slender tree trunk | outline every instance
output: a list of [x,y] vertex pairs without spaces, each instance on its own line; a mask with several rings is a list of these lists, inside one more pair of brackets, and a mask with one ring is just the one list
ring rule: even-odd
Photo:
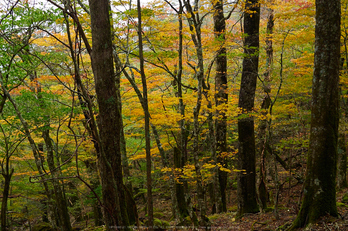
[[[7,207],[10,188],[11,179],[14,172],[14,169],[10,167],[10,156],[11,158],[9,138],[6,134],[2,126],[0,126],[1,131],[3,134],[4,149],[3,151],[5,155],[2,161],[0,161],[0,168],[1,166],[0,172],[4,179],[1,208],[0,217],[0,224],[1,230],[8,231],[7,224]],[[6,100],[6,97],[4,97],[2,102],[3,104],[0,109],[0,113],[2,113],[2,110]]]
[[99,115],[98,122],[101,151],[98,156],[99,162],[102,185],[102,190],[104,205],[104,214],[107,231],[116,226],[123,226],[127,231],[129,228],[129,222],[126,208],[127,208],[125,191],[124,191],[120,143],[120,130],[122,129],[120,125],[120,112],[117,102],[117,95],[116,82],[113,64],[111,27],[109,9],[109,0],[90,0],[89,3],[91,16],[92,38],[92,67],[94,75],[96,88],[97,100],[99,107]]
[[[183,5],[181,0],[179,0],[179,9],[177,13],[179,25],[179,33],[178,62],[178,68],[175,72],[176,78],[174,81],[177,90],[176,94],[178,101],[178,109],[180,114],[182,118],[179,122],[180,130],[180,138],[176,148],[174,146],[174,169],[178,169],[182,170],[185,165],[187,161],[187,132],[185,116],[185,105],[182,98],[183,93],[182,90],[183,57],[183,16],[182,18],[183,10]],[[185,218],[189,216],[189,203],[188,203],[190,196],[189,197],[188,186],[187,181],[183,180],[181,177],[182,172],[174,172],[173,180],[174,186],[175,204],[173,210],[178,212],[178,217],[180,221],[179,225],[185,224]],[[178,177],[178,181],[174,179]]]
[[148,105],[147,86],[145,73],[144,68],[143,47],[142,38],[142,28],[141,11],[140,0],[137,1],[138,19],[138,29],[139,49],[140,69],[143,88],[143,101],[142,103],[144,111],[145,117],[145,131],[146,153],[146,166],[147,172],[146,170],[147,178],[147,206],[148,222],[149,230],[153,230],[153,208],[152,189],[151,162],[152,164],[150,149],[151,151],[150,140],[150,116],[149,112]]
[[[199,143],[200,139],[199,135],[200,129],[200,123],[199,116],[201,109],[204,90],[208,90],[205,84],[204,71],[204,65],[201,28],[201,21],[200,16],[198,13],[199,5],[199,1],[195,0],[193,8],[189,1],[184,1],[185,6],[189,14],[187,18],[190,28],[191,33],[191,37],[195,46],[197,59],[197,65],[195,68],[195,77],[197,80],[197,95],[196,104],[193,110],[193,156],[195,168],[196,177],[197,195],[198,209],[200,212],[200,218],[199,225],[204,226],[209,226],[209,220],[206,216],[205,191],[203,187],[203,181],[201,172],[201,168],[199,152]],[[194,221],[195,225],[198,223]]]
[[[29,125],[22,115],[15,100],[12,97],[8,91],[3,83],[3,77],[1,71],[0,73],[0,84],[5,95],[12,105],[23,127],[25,135],[27,138],[34,157],[36,166],[41,177],[41,179],[45,179],[43,168],[43,162],[35,142],[31,135],[30,128],[29,130]],[[48,201],[51,201],[52,197],[50,190],[46,181],[43,181],[42,185],[43,184]],[[50,203],[49,204],[49,210],[51,210],[54,214],[54,205]],[[52,218],[57,219],[56,215]]]
[[[271,79],[271,75],[273,60],[273,46],[272,41],[274,22],[274,11],[271,7],[273,4],[273,0],[268,0],[269,5],[270,8],[267,8],[268,12],[267,20],[266,49],[266,70],[264,74],[263,87],[264,93],[265,95],[261,107],[261,112],[263,116],[267,116],[271,104],[271,100],[270,96],[271,88],[270,83]],[[260,155],[260,167],[258,191],[260,201],[260,205],[263,210],[267,208],[267,202],[269,199],[268,193],[265,181],[266,177],[266,166],[267,154],[268,154],[266,146],[267,146],[269,141],[267,137],[267,118],[260,120],[259,131],[259,140],[258,148]]]
[[[6,230],[10,230],[7,227],[7,210],[8,198],[10,189],[10,185],[12,174],[13,176],[14,169],[9,170],[8,165],[7,168],[5,172],[4,173],[4,169],[2,169],[2,174],[4,178],[4,184],[2,197],[1,212],[1,230],[8,231]],[[7,166],[7,163],[6,164]]]
[[339,81],[340,59],[340,0],[316,0],[316,17],[315,40],[314,70],[312,90],[311,121],[310,138],[306,178],[304,185],[304,196],[300,210],[296,219],[293,224],[292,229],[316,222],[321,216],[330,215],[336,217],[338,216],[336,204],[336,186],[335,181],[336,177],[338,132],[339,116]]
[[259,34],[260,6],[258,0],[252,0],[246,2],[244,17],[244,54],[242,75],[239,98],[239,107],[241,108],[242,112],[246,114],[244,118],[238,120],[239,149],[238,158],[239,165],[238,169],[242,171],[238,173],[238,209],[237,216],[239,217],[246,213],[254,213],[259,211],[257,202],[256,185],[255,137],[254,132],[254,118],[246,113],[253,111],[254,104],[256,85],[258,73],[259,43]]
[[[83,124],[86,129],[91,137],[97,156],[100,156],[100,140],[96,122],[94,116],[92,105],[92,101],[90,96],[87,90],[83,84],[80,76],[79,57],[81,47],[77,47],[78,51],[74,50],[73,43],[70,32],[71,31],[67,30],[68,39],[69,43],[70,53],[74,66],[74,79],[77,89],[79,102],[86,121]],[[89,159],[84,162],[90,175],[92,176],[91,185],[92,190],[96,190],[100,184],[99,179],[94,176],[98,176],[97,164],[95,160]],[[103,223],[102,204],[100,204],[98,200],[94,200],[92,205],[93,209],[93,214],[94,222],[95,226],[101,226]],[[67,29],[70,28],[69,20],[66,14],[64,14]],[[68,10],[68,4],[64,7]]]
[[59,173],[54,162],[54,150],[53,145],[51,139],[49,135],[49,130],[48,128],[43,131],[42,135],[44,139],[46,145],[47,153],[47,161],[51,175],[55,199],[59,217],[60,219],[60,227],[64,231],[68,231],[72,230],[71,224],[70,221],[70,217],[68,211],[67,203],[63,194],[62,186],[60,184],[59,179],[58,179],[60,174]]
[[[90,177],[91,178],[90,183],[92,189],[95,190],[100,186],[100,182],[98,177],[98,173],[97,164],[95,160],[91,159],[88,159],[84,161],[84,162],[87,169],[87,172]],[[92,206],[93,210],[93,214],[94,224],[95,226],[99,226],[103,225],[103,221],[102,206],[96,198],[93,202]]]
[[[227,60],[225,42],[225,36],[226,26],[224,14],[223,9],[223,0],[218,0],[213,3],[215,12],[214,13],[214,30],[215,38],[219,43],[219,49],[217,52],[216,64],[215,87],[215,99],[216,107],[227,104],[228,100],[227,85]],[[216,111],[216,117],[219,118],[215,120],[215,127],[216,131],[215,140],[217,161],[222,167],[227,168],[227,160],[226,156],[227,148],[227,139],[226,141],[227,133],[227,118],[224,109]],[[221,171],[220,169],[218,170],[219,188],[220,192],[218,192],[221,198],[221,202],[218,206],[219,211],[223,212],[227,212],[226,199],[227,173],[226,171]]]

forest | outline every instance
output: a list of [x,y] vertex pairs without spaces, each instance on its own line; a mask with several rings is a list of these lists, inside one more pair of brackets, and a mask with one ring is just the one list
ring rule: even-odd
[[347,146],[348,142],[348,0],[342,0],[108,0],[0,0],[0,168],[1,231],[24,230],[37,231],[112,230],[348,230]]

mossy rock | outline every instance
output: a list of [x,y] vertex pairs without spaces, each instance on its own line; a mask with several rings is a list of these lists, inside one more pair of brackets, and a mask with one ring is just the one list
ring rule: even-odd
[[56,231],[50,224],[45,222],[40,222],[42,223],[39,223],[33,226],[32,231]]
[[347,204],[348,204],[348,193],[344,194],[344,196],[342,198],[341,202]]

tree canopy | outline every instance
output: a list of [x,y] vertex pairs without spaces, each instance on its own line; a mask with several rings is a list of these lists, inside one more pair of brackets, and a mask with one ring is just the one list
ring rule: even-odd
[[[342,22],[328,28],[337,29],[335,42],[330,32],[320,30],[320,14],[324,8],[319,0],[233,0],[156,0],[152,1],[98,0],[9,0],[0,2],[0,168],[1,230],[31,229],[45,227],[55,230],[72,230],[76,228],[91,230],[131,229],[132,226],[169,229],[176,227],[196,228],[213,227],[247,230],[267,227],[271,230],[278,228],[284,230],[295,220],[297,213],[307,208],[299,203],[313,194],[307,194],[318,177],[309,180],[307,173],[316,160],[313,156],[315,125],[324,114],[317,108],[326,84],[316,87],[324,66],[318,62],[318,39],[325,35],[323,46],[336,44],[337,63],[329,66],[337,75],[335,88],[327,90],[338,98],[322,104],[337,107],[333,112],[330,107],[322,110],[329,113],[324,121],[335,122],[336,133],[323,132],[326,139],[319,139],[323,153],[317,159],[325,162],[315,171],[326,173],[327,156],[337,164],[330,173],[333,183],[329,187],[337,187],[331,206],[338,207],[327,212],[334,217],[348,215],[347,150],[348,33],[347,28],[348,0],[335,1],[341,11],[341,15],[325,11],[325,16]],[[319,223],[328,227],[345,225],[339,218],[325,220],[325,212],[306,222],[300,222],[296,226]],[[332,149],[325,149],[329,138],[336,144]],[[271,221],[267,218],[272,212],[275,219]],[[335,96],[325,95],[331,100]]]

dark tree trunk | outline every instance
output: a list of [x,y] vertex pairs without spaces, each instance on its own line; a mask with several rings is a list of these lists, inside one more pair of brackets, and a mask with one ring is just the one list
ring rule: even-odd
[[330,215],[336,217],[338,216],[336,204],[336,186],[335,182],[336,174],[339,113],[339,80],[340,58],[340,0],[334,0],[330,1],[322,0],[316,0],[316,17],[315,40],[314,70],[312,90],[311,121],[310,138],[306,179],[304,185],[304,198],[298,215],[291,228],[302,227],[308,224],[316,222],[321,216]]
[[[12,174],[13,176],[14,169],[9,170],[8,165],[6,162],[7,168],[6,168],[5,172],[2,172],[2,174],[4,178],[4,183],[2,199],[1,210],[1,230],[5,231],[9,230],[7,227],[7,208],[8,198],[10,189],[10,185]],[[4,171],[4,169],[1,170],[3,170]]]
[[97,99],[99,110],[98,126],[100,133],[100,152],[98,157],[99,161],[104,207],[105,222],[108,230],[110,229],[110,226],[118,226],[129,227],[129,223],[126,208],[126,198],[124,189],[120,145],[120,130],[122,129],[120,123],[120,112],[117,101],[117,95],[116,82],[113,64],[111,27],[109,9],[109,0],[89,0],[91,17],[92,39],[92,66],[95,80]]
[[[214,2],[214,32],[216,40],[219,42],[219,49],[217,52],[216,64],[215,87],[215,102],[217,107],[222,105],[227,104],[228,100],[227,85],[227,62],[225,42],[225,34],[226,26],[225,19],[223,11],[223,0],[219,0]],[[219,118],[215,120],[215,127],[216,131],[215,138],[217,161],[222,166],[227,169],[226,151],[227,153],[227,139],[226,141],[227,129],[226,114],[223,108],[222,110],[217,110],[216,117]],[[219,168],[218,172],[219,186],[221,201],[218,210],[222,212],[227,212],[226,199],[227,173],[226,171],[221,171]]]
[[[175,181],[175,190],[179,215],[180,216],[179,218],[182,223],[185,219],[185,218],[189,216],[189,211],[187,205],[187,203],[185,197],[185,192],[183,179],[181,178],[182,172],[178,172],[174,175],[179,178]],[[183,167],[181,159],[181,151],[176,147],[174,147],[174,168],[177,169],[182,169]]]
[[239,150],[238,157],[238,169],[242,171],[238,173],[238,208],[237,217],[241,216],[245,213],[254,213],[259,211],[257,200],[256,188],[255,147],[254,124],[254,118],[248,115],[247,113],[252,111],[254,107],[255,92],[258,73],[259,45],[259,32],[260,10],[260,6],[257,0],[252,0],[246,2],[244,17],[244,54],[242,75],[239,98],[239,106],[245,114],[242,119],[238,119]]

